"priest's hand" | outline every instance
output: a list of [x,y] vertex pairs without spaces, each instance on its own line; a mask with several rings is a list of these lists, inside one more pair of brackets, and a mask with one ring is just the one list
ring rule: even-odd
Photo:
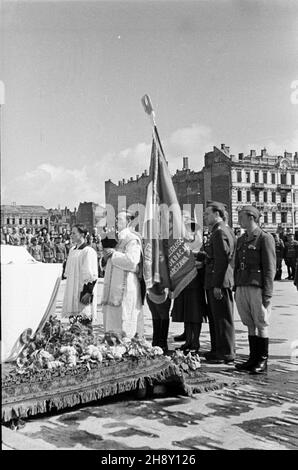
[[80,301],[85,305],[87,305],[91,303],[92,301],[92,294],[88,293],[87,293],[83,295]]
[[104,254],[105,259],[107,259],[111,257],[115,251],[115,250],[111,248],[107,248],[106,250],[105,248],[105,256]]

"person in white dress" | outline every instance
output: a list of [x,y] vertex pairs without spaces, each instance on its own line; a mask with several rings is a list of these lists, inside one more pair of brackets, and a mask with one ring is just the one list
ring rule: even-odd
[[125,334],[130,339],[137,334],[142,337],[144,332],[141,289],[139,277],[141,267],[140,266],[142,254],[142,244],[140,236],[129,227],[132,217],[130,213],[123,211],[118,214],[117,218],[118,242],[115,249],[110,248],[104,249],[105,257],[107,261],[105,273],[102,301],[103,311],[103,321],[105,333]]
[[83,322],[96,324],[98,323],[97,310],[97,282],[98,276],[97,259],[97,255],[94,249],[86,243],[87,228],[82,224],[77,224],[72,227],[72,232],[71,236],[73,245],[69,252],[66,264],[65,272],[66,282],[65,290],[62,309],[62,317],[68,317],[81,315]]

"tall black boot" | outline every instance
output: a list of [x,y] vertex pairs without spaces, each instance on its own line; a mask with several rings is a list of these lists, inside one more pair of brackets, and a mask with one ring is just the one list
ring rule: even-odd
[[161,325],[161,321],[158,317],[158,319],[152,319],[153,328],[152,345],[153,346],[159,346],[160,344]]
[[174,336],[174,341],[177,342],[181,342],[186,340],[186,334],[185,329],[184,327],[184,332],[180,335]]
[[163,349],[165,355],[166,354],[168,353],[168,344],[167,344],[169,325],[169,319],[164,319],[160,320],[161,327],[160,342],[159,346]]
[[256,365],[258,357],[257,354],[257,341],[258,337],[256,336],[249,335],[248,337],[249,345],[249,357],[247,361],[243,363],[239,364],[235,364],[237,365],[235,366],[238,371],[250,371]]
[[177,349],[181,349],[181,350],[186,352],[187,353],[190,351],[192,344],[191,345],[192,340],[192,324],[187,322],[186,324],[185,322],[185,333],[186,339],[184,344],[179,348]]
[[267,370],[268,354],[269,342],[269,338],[256,337],[257,339],[257,350],[258,356],[256,364],[251,370],[250,373],[253,374],[261,374],[266,372]]
[[202,323],[192,323],[192,339],[191,343],[192,349],[193,349],[197,352],[199,351],[200,347],[200,343],[199,338],[200,336]]

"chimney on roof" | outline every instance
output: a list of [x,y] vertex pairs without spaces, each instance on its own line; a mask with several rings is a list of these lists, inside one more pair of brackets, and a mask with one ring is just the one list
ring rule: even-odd
[[130,181],[133,181],[133,177],[130,177]]
[[140,179],[139,178],[139,175],[136,175],[136,180]]
[[242,153],[240,153],[238,154],[239,160],[243,160],[244,156],[244,154]]
[[230,150],[230,147],[226,146],[225,144],[221,144],[221,150],[225,152],[227,154],[229,154]]
[[189,169],[188,158],[189,157],[183,157],[183,168],[182,168],[184,171]]
[[123,177],[122,182],[123,186],[126,182],[126,181]]
[[144,172],[144,176],[148,176],[147,173],[147,169],[145,169]]
[[295,152],[295,158],[298,158],[298,152]]
[[267,148],[265,148],[261,150],[261,157],[265,156],[267,152],[266,149]]
[[250,155],[251,157],[255,157],[256,155],[256,150],[250,150]]
[[285,151],[284,153],[284,157],[287,158],[292,158],[292,153]]

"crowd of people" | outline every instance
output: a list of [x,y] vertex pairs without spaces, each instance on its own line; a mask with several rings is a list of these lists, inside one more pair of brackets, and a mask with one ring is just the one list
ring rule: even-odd
[[[71,248],[73,245],[71,231],[64,228],[59,233],[54,230],[49,230],[45,227],[37,229],[22,227],[4,227],[1,228],[1,244],[4,244],[16,246],[24,246],[35,260],[44,263],[61,263],[63,267],[63,278],[67,259]],[[97,256],[98,274],[99,278],[103,276],[102,262],[103,250],[100,236],[95,232],[90,234],[87,230],[86,235],[86,241],[89,246],[92,246],[96,252]]]

